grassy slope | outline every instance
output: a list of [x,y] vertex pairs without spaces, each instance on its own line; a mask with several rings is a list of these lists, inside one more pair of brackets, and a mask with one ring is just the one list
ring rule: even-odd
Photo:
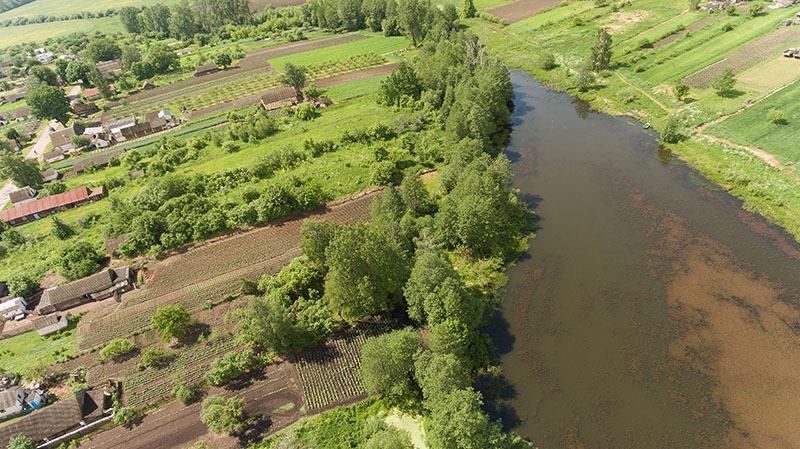
[[0,341],[0,367],[6,372],[15,372],[24,375],[32,368],[44,363],[48,366],[54,363],[61,356],[75,354],[75,340],[74,336],[77,320],[73,319],[65,330],[46,337],[41,337],[35,332],[29,332]]
[[141,6],[162,3],[170,4],[177,2],[173,0],[102,0],[98,1],[94,0],[35,0],[35,1],[0,14],[0,21],[17,17],[56,16],[72,15],[77,12],[97,12],[104,11],[110,8],[118,8],[126,6]]
[[100,31],[104,33],[111,33],[123,30],[118,16],[94,19],[88,19],[74,20],[0,28],[0,48],[6,47],[18,44],[32,42],[42,42],[46,39],[69,35],[73,33],[82,32],[91,33],[89,32]]
[[289,61],[297,65],[306,65],[315,64],[328,61],[345,59],[354,56],[369,53],[375,53],[382,54],[403,49],[410,45],[410,41],[404,37],[399,36],[393,37],[389,37],[375,36],[370,38],[326,48],[322,49],[314,50],[278,58],[270,59],[270,64],[279,71],[282,71],[286,62]]
[[[693,137],[693,127],[738,110],[746,98],[756,99],[768,92],[769,88],[739,84],[737,94],[728,98],[719,97],[710,89],[691,89],[689,103],[678,102],[670,96],[668,87],[676,80],[724,57],[744,45],[770,33],[783,18],[793,16],[794,10],[768,10],[757,18],[720,16],[716,21],[659,49],[627,54],[644,36],[654,40],[681,24],[685,26],[709,15],[702,13],[687,12],[678,16],[688,6],[682,1],[634,0],[633,4],[618,11],[632,14],[647,10],[646,16],[637,22],[620,24],[610,7],[597,8],[590,2],[574,2],[521,21],[502,30],[497,26],[473,19],[470,24],[477,34],[484,37],[492,47],[509,65],[530,71],[545,84],[578,95],[590,101],[596,109],[613,114],[630,114],[659,128],[669,114],[677,110],[687,124],[683,132],[688,138],[670,148],[713,180],[731,189],[732,193],[746,201],[748,209],[760,212],[776,221],[800,240],[800,194],[796,182],[751,154]],[[588,92],[580,93],[574,89],[575,73],[588,55],[598,27],[618,25],[612,34],[615,46],[613,60],[630,60],[637,55],[646,55],[617,70],[632,86],[625,83],[611,71],[602,73]],[[747,123],[749,134],[768,136],[776,146],[780,140],[779,134],[769,133],[765,123],[754,126],[744,116],[738,124]],[[543,71],[536,65],[544,52],[555,54],[559,67],[550,71]],[[779,158],[788,162],[798,155],[786,146]],[[788,94],[782,98],[770,99],[762,106],[791,102]],[[728,22],[735,27],[731,32],[722,32],[722,26]],[[783,107],[792,120],[796,113],[793,108]],[[584,26],[574,26],[575,16],[583,20]],[[648,98],[646,92],[663,106]]]

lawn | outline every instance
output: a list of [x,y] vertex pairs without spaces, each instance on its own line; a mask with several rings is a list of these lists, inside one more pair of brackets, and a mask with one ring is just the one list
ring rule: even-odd
[[26,106],[26,102],[24,99],[13,103],[9,103],[1,105],[0,106],[0,113],[3,113],[13,111],[22,107]]
[[[797,126],[800,122],[800,105],[797,101],[800,96],[800,83],[796,82],[766,99],[736,115],[710,127],[706,131],[713,135],[731,140],[736,143],[757,147],[775,155],[777,159],[786,165],[793,165],[800,162],[800,148],[795,140]],[[767,119],[768,112],[773,108],[783,111],[786,117],[786,124],[774,124]]]
[[0,21],[17,17],[56,16],[70,16],[77,12],[97,12],[104,11],[111,8],[119,8],[127,6],[144,6],[159,3],[167,3],[165,4],[177,3],[176,0],[103,0],[99,1],[89,0],[35,0],[35,1],[0,14]]
[[93,19],[85,19],[53,22],[0,28],[0,48],[6,47],[23,43],[31,43],[35,42],[40,43],[50,38],[54,38],[80,32],[89,33],[96,31],[107,33],[120,32],[124,31],[118,16]]
[[387,74],[348,82],[324,89],[324,95],[330,98],[336,102],[338,102],[366,95],[377,91],[382,81],[390,75]]
[[279,71],[283,71],[284,65],[288,60],[294,64],[306,66],[319,64],[327,61],[340,60],[344,60],[352,57],[369,53],[383,54],[403,49],[409,46],[410,42],[407,38],[399,36],[389,37],[377,36],[349,43],[325,48],[272,59],[268,62]]
[[5,372],[21,373],[25,378],[30,371],[43,366],[47,367],[66,356],[75,355],[75,339],[74,335],[77,323],[79,317],[72,317],[67,328],[57,333],[42,337],[33,331],[9,338],[0,340],[0,368]]

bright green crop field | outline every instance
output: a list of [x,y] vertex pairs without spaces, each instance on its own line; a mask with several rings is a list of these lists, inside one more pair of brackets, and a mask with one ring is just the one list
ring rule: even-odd
[[98,31],[105,33],[124,32],[125,30],[117,16],[94,19],[85,19],[64,21],[8,27],[0,28],[0,48],[11,46],[24,43],[42,42],[47,39],[68,35],[74,33],[83,32],[87,33]]
[[35,0],[35,1],[0,14],[0,21],[17,17],[56,16],[68,16],[78,12],[97,12],[104,11],[111,8],[118,8],[128,6],[145,6],[160,3],[170,4],[176,2],[172,0],[161,1],[155,0],[55,0]]

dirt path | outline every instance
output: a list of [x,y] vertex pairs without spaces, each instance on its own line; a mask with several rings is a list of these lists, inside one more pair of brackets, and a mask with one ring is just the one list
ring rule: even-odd
[[780,170],[791,177],[796,181],[800,181],[800,177],[796,174],[792,168],[789,168],[780,163],[774,156],[763,150],[755,147],[738,144],[726,139],[715,136],[711,134],[705,133],[705,129],[711,126],[719,123],[738,114],[770,97],[780,91],[797,82],[797,79],[777,88],[758,99],[744,106],[733,112],[701,125],[696,128],[696,132],[698,136],[704,137],[736,148],[743,149],[760,158],[768,164]]
[[668,113],[672,112],[668,108],[656,99],[650,94],[644,90],[626,80],[623,75],[616,71],[614,72],[620,80],[627,85],[635,89],[644,95],[649,99],[656,104],[666,112]]

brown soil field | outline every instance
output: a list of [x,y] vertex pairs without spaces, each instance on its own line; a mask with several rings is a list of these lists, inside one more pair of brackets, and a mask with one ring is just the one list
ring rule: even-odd
[[544,10],[558,6],[561,2],[558,0],[519,0],[512,3],[487,10],[488,13],[501,19],[505,19],[508,24],[513,23],[530,17]]
[[104,344],[113,339],[144,331],[150,327],[149,319],[159,305],[180,303],[192,312],[199,311],[206,301],[219,301],[227,295],[239,293],[240,279],[245,278],[256,280],[263,274],[274,274],[294,257],[299,256],[300,232],[303,220],[308,218],[323,219],[342,224],[352,224],[369,219],[369,207],[374,191],[369,191],[312,212],[294,214],[288,217],[270,222],[258,227],[236,232],[201,243],[193,247],[186,247],[149,269],[151,278],[143,289],[125,294],[122,298],[123,306],[129,305],[114,313],[100,318],[88,313],[81,321],[78,328],[79,349],[86,350]]
[[705,88],[710,87],[711,80],[716,76],[722,73],[725,69],[730,68],[737,74],[775,57],[784,50],[784,46],[800,38],[800,29],[790,28],[783,28],[759,39],[727,55],[724,60],[709,66],[684,78],[685,82],[693,88]]

